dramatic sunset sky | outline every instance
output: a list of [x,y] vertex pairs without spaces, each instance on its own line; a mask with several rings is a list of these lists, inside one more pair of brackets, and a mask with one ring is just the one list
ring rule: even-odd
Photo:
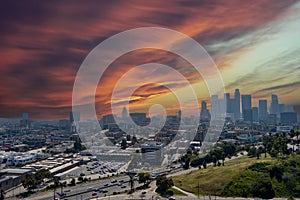
[[[199,42],[213,58],[223,78],[226,91],[233,93],[235,88],[239,88],[242,94],[252,94],[254,98],[253,104],[257,106],[257,100],[261,98],[270,99],[271,94],[277,94],[281,103],[294,105],[299,115],[300,100],[300,1],[294,0],[258,0],[252,1],[230,0],[198,0],[164,1],[160,0],[144,1],[128,1],[122,0],[98,1],[23,1],[7,0],[1,2],[0,17],[0,117],[11,118],[19,118],[23,112],[28,112],[31,118],[67,118],[72,106],[72,93],[74,81],[77,71],[87,54],[102,41],[111,36],[125,30],[142,27],[162,27],[172,29],[184,33]],[[99,116],[110,112],[110,100],[112,91],[119,78],[126,72],[137,65],[152,62],[162,63],[172,67],[184,75],[202,93],[198,95],[199,100],[205,99],[210,100],[204,84],[199,76],[185,61],[170,53],[162,51],[145,49],[137,52],[132,52],[122,56],[112,64],[100,81],[96,96],[97,106],[97,112]],[[131,105],[133,110],[142,111],[152,103],[158,101],[163,102],[172,111],[178,110],[176,101],[168,89],[160,84],[153,84],[140,87],[132,97]],[[158,81],[164,80],[178,89],[184,89],[180,83],[172,82],[172,78],[167,74],[159,73],[154,75]],[[131,81],[127,84],[134,84],[134,76]]]

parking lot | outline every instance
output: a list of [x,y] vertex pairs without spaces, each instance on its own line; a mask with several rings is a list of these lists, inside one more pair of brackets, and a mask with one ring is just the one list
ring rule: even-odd
[[125,163],[117,162],[110,162],[92,161],[82,165],[73,168],[67,171],[61,176],[58,178],[61,180],[73,178],[84,177],[90,179],[97,179],[100,177],[102,178],[115,175],[117,174],[118,169],[119,169],[126,164]]

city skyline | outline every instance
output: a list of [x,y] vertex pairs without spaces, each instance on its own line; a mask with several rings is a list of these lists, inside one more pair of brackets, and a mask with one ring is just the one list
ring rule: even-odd
[[[267,99],[269,103],[271,94],[278,94],[281,103],[295,106],[295,111],[300,114],[300,98],[297,93],[300,84],[298,80],[300,73],[299,67],[300,61],[298,57],[300,50],[299,30],[300,20],[300,3],[296,1],[262,0],[249,3],[237,1],[221,1],[209,2],[205,1],[163,2],[158,1],[129,3],[116,1],[112,2],[96,1],[71,3],[63,2],[50,4],[46,2],[5,2],[1,8],[0,21],[1,26],[0,71],[1,82],[0,87],[0,117],[11,118],[18,118],[25,111],[33,118],[58,119],[67,117],[72,108],[72,90],[76,73],[85,57],[94,47],[107,38],[122,31],[134,28],[155,26],[173,29],[181,32],[191,37],[199,42],[213,58],[220,72],[225,84],[225,90],[231,92],[236,88],[240,88],[241,94],[252,94],[254,105],[258,106],[258,99]],[[197,95],[199,102],[209,99],[210,95],[205,85],[205,81],[193,70],[185,60],[181,59],[170,53],[146,49],[124,55],[114,62],[101,80],[96,95],[96,99],[99,116],[110,113],[110,97],[114,87],[120,77],[134,66],[151,62],[158,62],[172,67],[185,76],[195,90],[200,91]],[[181,82],[174,80],[168,75],[153,70],[154,84],[141,86],[134,94],[131,99],[130,108],[136,112],[145,111],[154,103],[161,102],[170,113],[175,113],[179,110],[176,99],[165,85],[173,85],[178,91],[186,92]],[[136,86],[134,80],[137,77],[131,76],[123,90]],[[123,107],[124,99],[120,98],[118,106]],[[142,71],[138,71],[141,76],[150,75]]]
[[[213,108],[212,107],[212,102],[219,104],[215,101],[221,101],[226,99],[226,113],[231,113],[233,118],[236,119],[244,118],[243,113],[244,110],[255,109],[259,109],[257,114],[259,119],[263,119],[267,120],[268,114],[274,114],[279,115],[283,112],[296,112],[293,105],[287,105],[283,104],[279,97],[275,94],[271,94],[270,98],[257,99],[253,104],[253,96],[250,94],[246,94],[240,93],[240,89],[235,89],[234,93],[224,93],[223,97],[218,95],[212,95],[209,100],[202,100],[199,104],[201,113],[204,105],[204,110],[209,110],[207,111],[212,112]],[[138,112],[134,111],[130,112],[125,108],[127,107],[122,107],[119,113],[115,113],[117,117],[124,118],[125,115],[129,116],[133,113],[145,113],[148,118],[149,116],[147,111],[143,112]],[[54,119],[54,120],[63,119],[69,119],[69,121],[74,121],[73,118],[74,116],[79,122],[80,117],[80,113],[76,111],[74,115],[72,111],[64,114],[64,117]],[[29,120],[29,113],[28,112],[24,112],[19,114],[15,119]],[[177,110],[174,112],[169,114],[168,116],[176,116],[182,110]],[[112,113],[107,113],[100,116],[99,119],[100,119],[104,116],[112,116]],[[219,110],[214,112],[225,113],[225,112],[222,108],[218,108]],[[274,112],[274,104],[272,108],[272,105],[274,103],[274,99],[277,106]],[[150,117],[161,116],[159,115],[154,115]],[[218,105],[214,107],[221,107]],[[36,118],[30,118],[31,120]],[[280,106],[282,107],[280,111]],[[46,120],[48,119],[40,118]]]

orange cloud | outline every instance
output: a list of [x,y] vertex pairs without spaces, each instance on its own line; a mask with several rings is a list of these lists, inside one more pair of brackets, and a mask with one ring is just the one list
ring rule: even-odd
[[[161,1],[155,0],[153,1],[113,1],[63,2],[49,3],[44,1],[38,2],[19,2],[11,1],[3,3],[0,12],[1,35],[0,46],[0,77],[1,81],[0,88],[0,99],[1,117],[17,117],[23,112],[29,112],[32,117],[54,118],[61,117],[67,117],[71,107],[72,89],[77,70],[85,57],[96,45],[108,37],[119,32],[133,28],[148,26],[159,26],[177,30],[194,38],[206,47],[209,53],[220,63],[225,62],[223,49],[208,48],[213,44],[221,44],[234,38],[240,38],[244,35],[263,26],[276,18],[293,3],[293,1],[263,0],[249,2],[233,1]],[[187,62],[179,59],[174,55],[161,51],[146,50],[126,55],[113,63],[100,82],[97,92],[96,98],[99,115],[110,112],[110,99],[113,88],[119,78],[134,66],[150,62],[156,62],[172,66],[186,77],[193,85],[203,81],[199,75]],[[156,97],[170,94],[166,89],[154,85],[141,87],[135,94],[140,97]],[[233,44],[226,47],[229,53],[235,52],[241,44]],[[135,101],[133,104],[142,108],[144,101]],[[159,76],[168,76],[164,73]],[[172,105],[177,103],[172,100]]]

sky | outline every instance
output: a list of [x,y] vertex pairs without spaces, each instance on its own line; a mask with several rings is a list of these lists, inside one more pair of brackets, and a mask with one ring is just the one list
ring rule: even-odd
[[[21,1],[9,0],[1,2],[0,17],[0,117],[11,118],[20,118],[23,112],[28,112],[31,118],[41,118],[54,119],[67,118],[72,108],[72,94],[75,77],[80,65],[89,53],[101,42],[117,33],[131,29],[143,27],[162,27],[178,31],[194,39],[201,44],[213,59],[222,76],[226,91],[233,94],[235,88],[239,88],[242,94],[253,94],[253,105],[257,106],[257,99],[270,99],[271,94],[278,94],[280,103],[293,105],[300,115],[300,97],[299,93],[300,85],[300,1],[292,0],[256,0],[252,1],[224,0],[185,0],[163,1],[159,0],[147,1],[36,1]],[[119,79],[126,73],[138,65],[149,63],[160,63],[170,66],[185,76],[192,86],[198,91],[197,96],[199,100],[209,100],[209,94],[202,78],[187,61],[169,52],[151,49],[143,49],[122,55],[111,64],[100,80],[95,97],[97,114],[100,116],[111,112],[111,95]],[[168,112],[173,113],[178,111],[178,100],[165,85],[172,85],[176,90],[184,91],[185,87],[182,83],[172,79],[170,74],[153,70],[154,83],[140,86],[131,97],[130,106],[131,111],[147,111],[151,104],[160,103],[166,106]],[[142,75],[146,76],[145,72],[141,71],[135,75],[118,91],[121,93],[131,87],[136,87],[134,79]],[[122,98],[115,103],[121,108],[125,105]]]

